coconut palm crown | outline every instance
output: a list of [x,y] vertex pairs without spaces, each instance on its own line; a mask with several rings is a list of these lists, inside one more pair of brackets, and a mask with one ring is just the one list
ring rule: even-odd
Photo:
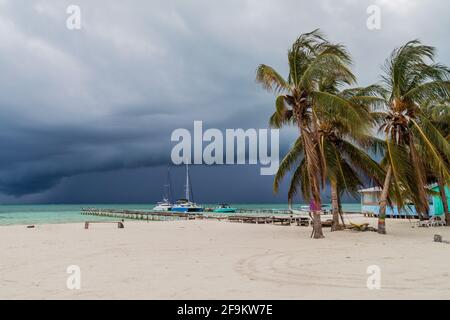
[[[448,142],[426,117],[422,109],[423,105],[430,100],[448,100],[450,95],[449,84],[450,71],[446,66],[434,62],[435,48],[421,44],[417,39],[407,43],[393,52],[384,65],[383,86],[385,90],[385,106],[379,131],[386,136],[387,148],[385,163],[387,168],[387,172],[380,204],[379,224],[378,229],[380,233],[386,233],[385,224],[386,205],[389,194],[394,197],[399,207],[403,206],[405,197],[414,204],[419,215],[425,217],[429,209],[426,187],[426,172],[423,159],[427,159],[433,171],[445,178],[446,182],[450,178],[448,166],[444,160],[450,156],[450,147]],[[427,157],[421,156],[419,150],[423,150]]]
[[[343,45],[330,43],[318,29],[299,37],[288,52],[289,75],[285,80],[274,68],[263,64],[258,67],[256,79],[266,89],[277,94],[275,103],[276,109],[270,120],[270,124],[278,129],[284,125],[292,124],[296,125],[299,131],[299,139],[296,145],[301,149],[305,170],[305,176],[308,180],[307,188],[302,189],[303,196],[313,201],[315,208],[320,208],[321,204],[320,190],[324,185],[327,177],[326,170],[326,161],[320,147],[320,137],[317,125],[317,116],[314,105],[332,105],[346,115],[349,122],[361,120],[359,112],[338,95],[320,90],[321,81],[329,77],[341,84],[351,84],[355,82],[355,77],[349,68],[352,59]],[[323,238],[319,211],[314,211],[314,238]]]

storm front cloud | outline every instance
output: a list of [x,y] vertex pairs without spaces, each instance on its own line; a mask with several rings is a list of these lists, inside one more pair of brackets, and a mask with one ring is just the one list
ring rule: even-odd
[[[346,44],[354,59],[353,68],[362,86],[379,81],[381,66],[392,50],[409,40],[419,38],[423,43],[438,47],[438,61],[448,65],[450,58],[448,36],[450,3],[446,0],[317,0],[236,0],[222,1],[200,0],[180,1],[58,0],[0,0],[0,201],[5,202],[151,202],[159,200],[172,145],[170,138],[171,132],[178,128],[192,129],[194,120],[200,120],[209,128],[267,128],[268,119],[274,108],[274,96],[264,91],[254,80],[256,67],[263,62],[287,74],[286,54],[290,44],[301,34],[320,27],[332,41]],[[197,197],[204,202],[264,202],[285,201],[285,187],[276,197],[272,192],[272,177],[260,176],[258,166],[195,166],[192,171]],[[377,5],[381,10],[381,30],[369,30],[366,25],[369,5]],[[81,8],[81,30],[69,30],[66,25],[69,15],[66,11],[71,4]],[[293,142],[295,131],[287,129],[281,132],[281,153]],[[174,168],[174,194],[182,193],[182,168]]]

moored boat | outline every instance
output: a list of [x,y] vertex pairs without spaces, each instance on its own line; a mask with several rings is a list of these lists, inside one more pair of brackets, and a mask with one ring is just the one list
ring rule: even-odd
[[226,204],[221,204],[213,210],[213,212],[218,213],[234,213],[236,212],[236,208],[232,208],[230,205]]
[[186,198],[177,200],[177,202],[172,206],[171,211],[174,212],[181,212],[185,213],[198,212],[203,212],[204,208],[191,201],[191,190],[189,172],[189,166],[190,165],[186,164],[186,178],[185,193],[185,197]]
[[167,180],[165,185],[164,186],[164,192],[163,201],[157,203],[157,205],[152,209],[155,211],[160,211],[164,212],[171,211],[172,207],[172,205],[170,201],[171,197],[171,193],[170,174],[170,170],[168,166],[167,171]]
[[152,209],[155,211],[160,211],[164,212],[171,211],[172,207],[172,205],[169,201],[168,199],[163,199],[163,201],[157,203],[157,205]]
[[176,204],[172,206],[171,212],[180,212],[184,213],[199,212],[203,212],[204,209],[200,206],[192,202],[187,199],[180,199],[178,200],[177,200]]

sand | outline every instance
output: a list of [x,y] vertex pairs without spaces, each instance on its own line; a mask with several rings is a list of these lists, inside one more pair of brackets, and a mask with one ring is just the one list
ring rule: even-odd
[[[119,229],[114,225],[94,225],[86,231],[83,224],[39,225],[34,229],[28,229],[23,226],[0,227],[0,299],[382,299],[450,299],[450,244],[433,243],[433,236],[438,233],[450,241],[450,228],[412,228],[411,222],[404,220],[387,220],[388,235],[383,236],[372,232],[361,233],[348,231],[331,233],[325,230],[326,239],[310,240],[310,228],[291,226],[255,225],[213,221],[143,222],[126,222],[125,229]],[[78,265],[81,271],[81,289],[69,290],[65,282],[69,276],[66,272],[69,265]],[[367,285],[367,268],[371,265],[379,266],[381,273],[380,289],[368,290]],[[372,218],[352,218],[359,221],[365,220],[376,223]]]

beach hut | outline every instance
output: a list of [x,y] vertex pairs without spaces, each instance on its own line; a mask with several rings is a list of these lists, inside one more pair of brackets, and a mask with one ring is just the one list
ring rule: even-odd
[[[430,186],[431,190],[435,192],[436,193],[432,195],[432,199],[434,211],[434,215],[438,215],[439,216],[444,215],[444,208],[442,200],[439,193],[439,188],[437,184]],[[448,186],[446,186],[445,189],[447,201],[450,205],[450,191]]]
[[[372,215],[378,216],[380,208],[379,204],[382,191],[382,189],[378,187],[372,187],[374,188],[363,189],[358,191],[361,196],[361,209],[362,213]],[[400,211],[398,207],[394,202],[392,207],[388,205],[386,209],[386,215],[389,217],[417,217],[418,215],[415,208],[413,204],[406,204]],[[430,204],[430,211],[433,211]]]

